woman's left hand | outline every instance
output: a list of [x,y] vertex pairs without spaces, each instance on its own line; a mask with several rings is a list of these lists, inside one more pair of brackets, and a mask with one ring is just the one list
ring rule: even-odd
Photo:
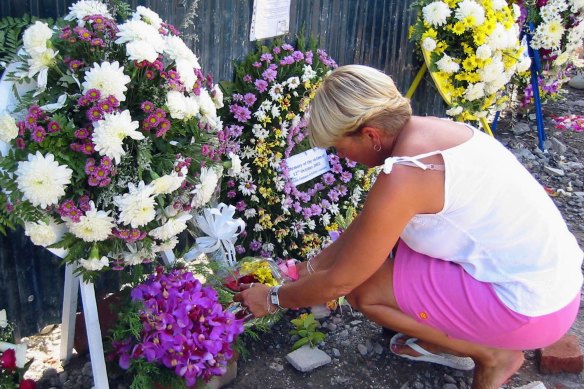
[[234,295],[234,301],[239,302],[249,310],[256,318],[264,316],[270,313],[273,313],[274,307],[270,302],[268,296],[270,288],[264,284],[258,283],[253,283],[249,284],[242,284],[239,292]]

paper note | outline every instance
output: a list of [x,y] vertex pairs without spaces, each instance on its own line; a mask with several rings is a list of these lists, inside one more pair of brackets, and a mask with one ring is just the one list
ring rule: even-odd
[[315,148],[311,149],[296,155],[289,157],[286,162],[289,172],[289,177],[294,185],[299,185],[325,173],[330,170],[330,167],[327,155],[325,149]]
[[254,0],[254,5],[250,33],[250,40],[253,41],[277,36],[285,34],[289,32],[290,12],[290,0]]

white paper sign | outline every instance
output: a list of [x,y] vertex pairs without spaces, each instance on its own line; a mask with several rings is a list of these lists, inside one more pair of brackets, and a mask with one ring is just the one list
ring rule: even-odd
[[250,39],[251,41],[273,37],[285,34],[289,32],[290,10],[290,0],[254,0],[254,5],[250,33]]
[[313,148],[311,149],[286,159],[286,163],[289,170],[289,177],[294,185],[299,185],[325,173],[330,170],[330,167],[327,154],[325,149],[317,148]]

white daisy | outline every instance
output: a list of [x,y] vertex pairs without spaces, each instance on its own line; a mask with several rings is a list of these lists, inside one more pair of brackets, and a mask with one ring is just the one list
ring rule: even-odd
[[196,185],[193,191],[191,191],[193,198],[190,205],[194,208],[198,208],[208,203],[214,193],[220,178],[217,172],[212,168],[206,167],[202,167],[199,179],[200,183]]
[[450,116],[456,116],[460,115],[463,111],[463,107],[461,106],[457,106],[446,110],[446,114]]
[[152,181],[151,184],[154,188],[154,195],[165,194],[169,194],[179,189],[185,180],[187,176],[179,176],[177,172],[172,172],[171,174],[160,177]]
[[87,242],[97,242],[107,240],[115,226],[113,217],[109,216],[109,211],[97,210],[94,203],[90,201],[90,210],[85,213],[85,215],[81,216],[79,222],[73,222],[69,220],[67,224],[70,232],[77,237]]
[[474,26],[478,26],[482,25],[485,21],[485,10],[480,4],[473,0],[464,0],[458,3],[458,7],[455,12],[455,18],[462,21],[463,20],[471,18]]
[[495,11],[499,11],[508,6],[506,0],[493,0],[492,4],[493,8]]
[[48,206],[57,204],[60,197],[64,196],[67,185],[71,182],[71,178],[73,171],[65,165],[60,165],[55,159],[54,155],[49,153],[44,157],[38,150],[35,155],[31,154],[28,155],[28,161],[23,161],[19,162],[15,175],[18,188],[23,194],[23,200],[29,201],[35,206],[39,206],[44,209]]
[[18,128],[15,120],[12,116],[5,112],[0,114],[0,141],[7,143],[14,139],[18,136]]
[[144,261],[152,259],[155,254],[149,250],[142,248],[138,249],[138,246],[135,244],[127,244],[128,251],[123,251],[123,259],[125,264],[130,266],[142,264]]
[[283,85],[279,83],[274,83],[270,89],[269,93],[272,99],[275,100],[279,100],[283,97],[284,89]]
[[118,164],[126,152],[123,147],[123,141],[127,136],[135,140],[140,140],[144,139],[144,135],[140,132],[136,131],[139,127],[139,122],[133,121],[128,110],[125,110],[120,113],[105,114],[103,119],[94,124],[94,131],[92,135],[92,140],[95,145],[95,149],[100,155],[109,157],[115,160]]
[[269,135],[269,131],[259,124],[254,124],[252,128],[252,132],[255,137],[261,140],[266,139]]
[[305,82],[317,76],[317,72],[313,70],[313,68],[309,65],[304,65],[303,68],[303,72],[302,81]]
[[82,259],[84,258],[79,259],[79,265],[89,271],[99,271],[103,269],[104,267],[108,267],[109,265],[109,261],[107,257],[102,255],[101,259],[96,258]]
[[177,237],[174,237],[158,245],[153,245],[152,248],[152,252],[154,253],[173,250],[177,245],[179,241]]
[[69,7],[69,13],[63,18],[66,20],[77,20],[79,26],[83,25],[85,24],[84,17],[94,15],[100,15],[111,19],[112,17],[107,8],[107,5],[100,1],[94,0],[81,0]]
[[118,222],[127,225],[131,225],[132,228],[142,227],[152,221],[156,217],[156,213],[155,209],[156,203],[154,191],[154,187],[150,185],[146,185],[142,180],[137,186],[132,183],[128,183],[129,192],[122,195],[114,196],[114,203],[120,211],[118,218]]
[[53,219],[49,219],[48,224],[44,221],[40,220],[36,222],[25,222],[25,235],[29,237],[34,245],[46,247],[60,241],[66,230],[66,226],[63,224],[57,224]]
[[124,67],[120,67],[118,62],[116,61],[112,63],[104,62],[100,64],[94,63],[93,68],[85,72],[85,80],[82,85],[83,87],[83,93],[85,93],[91,89],[98,89],[103,97],[111,95],[115,96],[120,101],[125,101],[125,96],[124,94],[127,90],[126,84],[130,82],[131,78],[123,72]]
[[451,11],[448,5],[441,1],[435,1],[425,6],[422,10],[424,21],[433,26],[441,26],[447,23],[447,18],[451,15]]
[[43,53],[48,49],[47,44],[51,38],[53,34],[53,32],[49,26],[45,23],[40,21],[36,21],[36,22],[25,30],[22,37],[23,41],[23,46],[27,53],[32,56],[39,55]]
[[294,76],[287,79],[286,84],[287,85],[289,89],[294,90],[299,86],[300,86],[300,81],[299,77],[295,76]]
[[149,235],[158,240],[166,241],[176,236],[182,232],[187,228],[187,222],[194,216],[186,212],[183,212],[174,217],[168,219],[165,224],[149,232]]
[[492,51],[489,45],[484,44],[480,46],[479,46],[476,51],[476,55],[478,59],[485,60],[491,57],[492,53]]

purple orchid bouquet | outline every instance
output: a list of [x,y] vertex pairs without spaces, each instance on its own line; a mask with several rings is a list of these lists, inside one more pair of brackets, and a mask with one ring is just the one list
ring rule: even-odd
[[[240,156],[238,171],[229,170],[223,180],[221,196],[222,201],[236,205],[236,215],[245,221],[247,228],[239,237],[236,247],[238,255],[279,259],[310,257],[330,241],[327,231],[336,231],[335,216],[349,207],[359,208],[372,182],[372,172],[325,150],[311,149],[307,135],[307,109],[322,80],[338,64],[322,49],[308,48],[300,39],[296,48],[289,43],[275,42],[271,47],[261,46],[258,51],[251,53],[236,69],[236,80],[229,88],[232,93],[221,113],[225,128],[218,132],[221,154]],[[320,170],[310,177],[299,177],[300,168],[304,155],[316,156],[320,162]]]
[[189,388],[225,373],[228,363],[234,356],[233,345],[238,335],[243,332],[243,324],[230,312],[225,310],[215,289],[204,286],[191,272],[181,269],[165,270],[161,266],[144,281],[132,289],[130,309],[121,315],[117,326],[113,333],[113,357],[118,359],[120,367],[133,373],[133,382],[132,387],[149,388],[155,383],[174,388]]
[[[39,20],[24,32],[22,48],[0,82],[0,218],[0,229],[21,225],[34,244],[66,250],[65,262],[74,263],[87,278],[109,269],[121,270],[127,267],[153,261],[160,252],[174,249],[192,217],[191,211],[204,207],[213,196],[223,168],[216,150],[216,132],[223,127],[216,109],[222,106],[222,93],[211,77],[204,74],[195,55],[182,39],[179,32],[150,9],[140,6],[134,11],[117,7],[118,15],[111,13],[106,3],[94,0],[82,0],[73,4],[64,19],[51,26]],[[16,89],[20,94],[7,99]]]

